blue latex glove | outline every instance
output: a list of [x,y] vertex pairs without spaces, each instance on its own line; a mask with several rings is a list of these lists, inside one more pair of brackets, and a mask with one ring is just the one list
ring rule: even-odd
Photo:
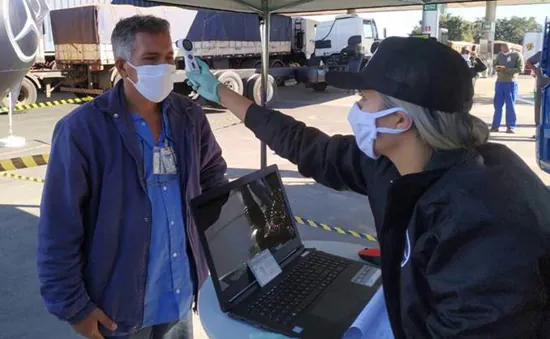
[[186,72],[187,78],[196,92],[207,100],[220,104],[220,100],[218,94],[218,87],[220,83],[214,75],[210,71],[209,66],[203,61],[197,58],[198,65],[200,69],[200,73],[198,72]]

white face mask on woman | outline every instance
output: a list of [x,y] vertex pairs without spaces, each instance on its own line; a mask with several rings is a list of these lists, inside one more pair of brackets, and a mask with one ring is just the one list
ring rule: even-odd
[[378,159],[379,157],[374,150],[374,146],[378,133],[393,134],[400,134],[408,131],[410,127],[403,130],[376,126],[376,119],[387,116],[399,111],[404,111],[404,109],[400,107],[396,107],[381,111],[369,113],[361,110],[358,104],[354,104],[348,115],[348,120],[354,133],[359,149],[369,157],[373,159]]
[[142,96],[151,101],[157,103],[163,101],[170,93],[173,89],[174,81],[173,77],[176,71],[176,66],[171,64],[145,65],[135,66],[128,62],[128,64],[136,70],[138,79],[137,83],[133,82],[129,77],[128,79]]

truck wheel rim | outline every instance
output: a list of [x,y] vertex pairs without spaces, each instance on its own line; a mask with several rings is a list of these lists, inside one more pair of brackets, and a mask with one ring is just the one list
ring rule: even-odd
[[235,92],[239,94],[242,94],[242,89],[237,79],[229,78],[230,79],[226,79],[223,83],[226,87]]

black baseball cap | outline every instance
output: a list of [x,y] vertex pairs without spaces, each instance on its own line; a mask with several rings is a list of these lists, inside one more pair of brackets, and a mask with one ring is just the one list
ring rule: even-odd
[[338,88],[354,90],[374,90],[386,95],[427,108],[449,113],[468,113],[472,107],[474,90],[470,71],[466,63],[460,54],[449,47],[432,39],[391,37],[382,41],[375,52],[361,72],[328,72],[326,78],[328,84]]

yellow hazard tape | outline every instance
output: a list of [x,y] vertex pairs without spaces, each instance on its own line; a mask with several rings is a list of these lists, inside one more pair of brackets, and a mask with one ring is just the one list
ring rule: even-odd
[[36,155],[26,156],[8,159],[0,160],[0,173],[7,171],[11,171],[14,170],[27,168],[32,167],[42,166],[47,164],[49,160],[49,154],[42,154]]
[[42,178],[36,177],[30,177],[18,175],[8,172],[0,172],[0,177],[2,177],[20,180],[36,182],[37,183],[43,183],[46,181]]
[[360,233],[355,231],[343,229],[344,228],[331,226],[298,216],[295,216],[296,221],[300,225],[308,226],[330,232],[335,232],[342,235],[349,235],[355,237],[355,238],[366,239],[373,242],[377,242],[376,237],[370,234],[366,233]]
[[[20,111],[39,108],[48,107],[58,106],[68,104],[77,104],[91,101],[94,97],[83,97],[85,98],[64,99],[37,103],[31,104],[19,104],[14,107],[14,111]],[[0,114],[9,112],[9,107],[0,107]]]

